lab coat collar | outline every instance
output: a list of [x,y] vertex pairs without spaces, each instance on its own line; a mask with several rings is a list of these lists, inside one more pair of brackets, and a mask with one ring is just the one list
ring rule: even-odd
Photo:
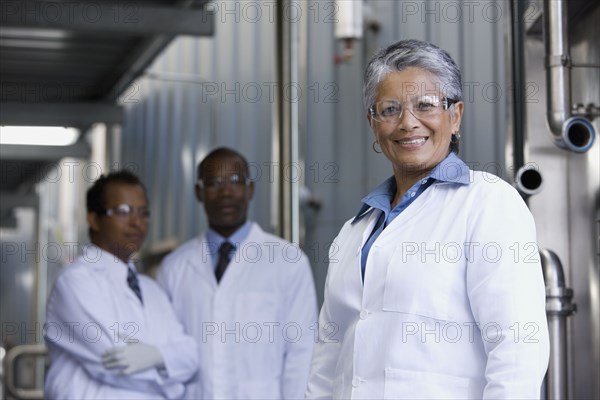
[[[226,241],[228,241],[237,247],[241,243],[245,241],[249,234],[252,227],[252,223],[247,220],[234,233],[227,238],[224,237],[212,229],[207,230],[205,239],[210,245],[209,247],[212,249],[219,249],[222,244]],[[214,256],[216,259],[216,254]]]
[[[256,223],[252,221],[246,221],[237,231],[228,238],[232,243],[240,245],[240,247],[247,243],[249,239],[256,235],[262,235],[263,231],[260,226]],[[208,243],[213,243],[216,237],[220,238],[221,242],[225,240],[224,238],[214,231],[210,232],[208,230],[199,236],[197,244],[201,246]]]
[[451,152],[448,156],[437,165],[431,172],[429,176],[437,181],[448,183],[455,183],[468,185],[470,182],[470,172],[469,168],[455,153]]
[[[214,266],[211,259],[213,254],[216,250],[215,245],[210,242],[207,231],[196,238],[191,250],[196,255],[188,258],[187,262],[189,267],[194,271],[207,279],[206,274],[213,277],[215,287],[221,287],[225,286],[228,279],[226,273],[218,285],[214,277]],[[243,262],[243,257],[240,257],[237,253],[243,250],[250,240],[261,242],[264,232],[258,224],[254,222],[248,221],[248,231],[243,239],[239,243],[235,242],[236,248],[231,257],[231,264],[228,269],[234,266],[234,264],[239,264]]]
[[[106,276],[113,284],[115,290],[123,290],[128,298],[132,301],[142,306],[142,302],[128,286],[127,282],[128,268],[138,274],[132,259],[129,259],[127,264],[115,255],[108,251],[104,250],[93,244],[89,244],[83,248],[82,255],[83,260],[88,263],[95,272]],[[142,291],[142,296],[144,295]]]
[[131,259],[129,261],[126,265],[122,260],[112,253],[102,249],[92,243],[84,248],[83,255],[84,259],[90,263],[94,269],[105,273],[117,282],[126,282],[127,278],[127,269],[131,268],[137,275],[137,271]]
[[[468,185],[470,182],[470,172],[468,166],[454,153],[452,152],[435,167],[432,170],[425,180],[431,178],[438,183],[449,183],[464,184]],[[362,205],[351,224],[355,223],[371,211],[374,208],[368,204],[378,197],[382,196],[386,198],[393,197],[393,193],[396,189],[395,178],[393,175],[379,185],[375,189],[362,199]]]

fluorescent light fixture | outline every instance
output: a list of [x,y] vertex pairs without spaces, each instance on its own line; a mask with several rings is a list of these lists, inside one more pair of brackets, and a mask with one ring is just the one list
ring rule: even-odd
[[29,145],[64,146],[74,144],[77,140],[80,133],[79,129],[74,128],[60,127],[30,126],[0,126],[0,144]]

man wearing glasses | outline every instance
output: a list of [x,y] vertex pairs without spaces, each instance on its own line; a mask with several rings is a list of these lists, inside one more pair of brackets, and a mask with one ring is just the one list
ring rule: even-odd
[[150,278],[138,275],[130,257],[142,246],[148,230],[150,214],[145,189],[136,176],[126,171],[119,171],[100,178],[87,192],[87,215],[91,245],[85,246],[81,256],[71,265],[63,270],[56,281],[48,301],[44,332],[51,363],[45,381],[45,398],[76,399],[180,399],[184,392],[184,384],[198,369],[196,343],[192,337],[185,335],[168,299],[160,287]]
[[228,148],[220,148],[211,152],[198,166],[198,180],[195,187],[197,199],[203,203],[209,226],[207,232],[187,242],[164,260],[157,277],[158,282],[166,289],[175,309],[187,332],[194,335],[198,343],[200,370],[196,377],[186,388],[186,398],[197,399],[301,399],[304,395],[316,329],[317,311],[314,284],[308,259],[297,246],[265,232],[255,223],[247,220],[248,205],[254,193],[254,183],[249,178],[248,164],[242,155]]

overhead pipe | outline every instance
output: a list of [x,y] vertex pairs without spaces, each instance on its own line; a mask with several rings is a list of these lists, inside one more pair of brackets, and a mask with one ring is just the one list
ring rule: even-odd
[[569,50],[567,15],[567,2],[563,0],[544,0],[544,33],[547,98],[547,123],[554,139],[554,143],[561,148],[580,153],[586,152],[592,147],[596,134],[593,126],[585,117],[572,115],[571,90],[571,78],[570,74],[572,65]]
[[560,259],[555,253],[544,248],[540,253],[546,291],[546,309],[550,341],[550,360],[545,382],[546,398],[554,400],[568,399],[568,363],[567,318],[576,312],[576,305],[570,302],[573,296],[572,290],[566,287],[564,272]]

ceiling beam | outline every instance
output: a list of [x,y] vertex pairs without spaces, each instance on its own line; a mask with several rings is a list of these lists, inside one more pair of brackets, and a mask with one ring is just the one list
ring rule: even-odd
[[2,210],[0,213],[0,228],[9,229],[16,229],[17,227],[17,220],[15,215],[14,210]]
[[106,100],[110,101],[123,94],[124,96],[123,102],[135,101],[139,88],[136,83],[135,80],[169,44],[174,37],[171,35],[157,35],[156,37],[148,38],[143,45],[138,46],[132,53],[125,57],[121,63],[115,67],[114,71],[94,90],[99,93],[103,93]]
[[87,1],[52,2],[36,0],[23,2],[2,2],[0,6],[0,22],[4,28],[24,28],[61,29],[70,31],[91,32],[106,32],[140,35],[168,34],[177,35],[211,36],[214,32],[214,11],[208,8],[156,7],[143,5],[139,2],[118,2],[114,3]]
[[2,198],[2,202],[0,205],[0,210],[8,210],[12,209],[16,207],[37,207],[38,203],[38,195],[31,193],[25,194],[14,191],[0,191],[0,197]]
[[3,144],[0,148],[0,157],[4,160],[9,160],[58,161],[65,157],[82,158],[86,159],[90,157],[91,151],[90,146],[84,141],[79,141],[74,144],[67,146],[51,146],[29,145],[15,145]]
[[24,194],[14,191],[0,191],[0,198],[2,198],[2,202],[0,204],[0,228],[9,229],[14,229],[18,228],[18,222],[15,213],[15,208],[36,208],[38,205],[38,195],[33,193]]
[[124,112],[122,107],[110,104],[102,103],[32,103],[4,102],[0,104],[0,125],[37,126],[62,126],[79,127],[101,122],[109,124],[117,124],[123,122]]

